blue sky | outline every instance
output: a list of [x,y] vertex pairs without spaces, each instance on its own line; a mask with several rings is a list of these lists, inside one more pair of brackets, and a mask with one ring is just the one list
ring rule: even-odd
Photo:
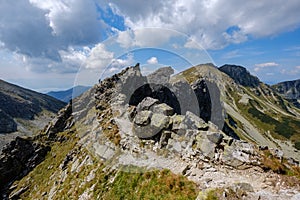
[[244,2],[237,0],[201,0],[197,1],[189,0],[155,0],[151,1],[129,0],[125,1],[87,0],[20,0],[16,1],[0,0],[0,78],[7,81],[32,89],[43,92],[69,88],[77,84],[93,85],[100,78],[116,72],[124,67],[140,62],[144,73],[148,73],[158,67],[168,65],[173,67],[178,72],[192,65],[211,62],[218,66],[229,63],[243,66],[266,83],[271,84],[287,80],[300,79],[300,2],[296,0],[285,1],[279,0],[250,1]]

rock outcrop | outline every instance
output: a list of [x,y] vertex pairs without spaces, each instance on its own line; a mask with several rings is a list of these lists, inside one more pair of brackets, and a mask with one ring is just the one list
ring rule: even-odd
[[2,153],[0,157],[0,191],[8,188],[4,188],[17,179],[19,179],[26,175],[33,169],[41,162],[43,161],[48,151],[50,151],[50,147],[42,144],[37,141],[32,140],[28,138],[27,139],[19,137],[18,136],[15,140],[8,144],[3,148]]
[[220,67],[219,70],[227,74],[228,75],[239,84],[245,86],[253,87],[257,87],[258,86],[260,82],[258,78],[250,74],[247,70],[247,69],[241,66],[233,65],[224,65]]
[[300,79],[298,80],[282,82],[272,86],[278,93],[282,94],[285,98],[290,99],[300,99]]
[[259,164],[259,157],[254,146],[248,143],[236,140],[227,136],[213,124],[206,123],[203,119],[189,111],[184,115],[173,114],[173,109],[164,103],[160,103],[157,99],[146,97],[137,107],[133,120],[133,126],[132,131],[139,139],[148,139],[156,141],[161,145],[160,148],[164,148],[172,152],[179,154],[183,157],[187,157],[191,155],[197,157],[205,156],[201,159],[207,159],[214,162],[220,162],[235,168],[242,168],[247,165],[251,166]]
[[9,133],[17,131],[17,125],[16,123],[11,116],[7,115],[5,112],[0,109],[0,120],[1,118],[0,125],[0,133]]
[[279,83],[272,86],[275,90],[277,92],[283,96],[283,97],[287,99],[297,107],[300,108],[300,78],[299,80],[289,81]]

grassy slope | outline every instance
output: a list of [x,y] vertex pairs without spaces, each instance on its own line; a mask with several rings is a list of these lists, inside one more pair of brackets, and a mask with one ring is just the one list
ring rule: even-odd
[[[54,143],[51,150],[46,157],[46,159],[24,178],[16,182],[18,186],[15,191],[28,186],[28,190],[21,195],[21,199],[47,199],[51,190],[55,185],[56,191],[53,197],[55,199],[77,199],[85,192],[89,194],[89,198],[94,199],[195,199],[198,193],[197,188],[195,183],[189,181],[184,177],[180,175],[176,175],[167,170],[157,170],[145,172],[139,168],[131,167],[126,170],[113,170],[107,169],[105,165],[97,158],[93,157],[87,150],[81,149],[77,144],[78,140],[74,137],[75,133],[67,132],[59,133],[57,137],[64,137],[63,141]],[[69,152],[77,152],[73,161],[68,164],[66,169],[67,177],[63,180],[63,176],[61,165]],[[71,172],[72,164],[78,158],[80,164],[88,155],[91,159],[92,163],[83,165],[79,170]],[[88,177],[93,173],[92,180],[88,181]]]
[[[232,91],[230,95],[234,98],[235,103],[242,114],[263,133],[269,131],[274,138],[284,140],[290,140],[295,143],[300,142],[300,120],[294,116],[288,111],[287,106],[290,106],[288,102],[284,101],[281,97],[275,95],[275,98],[261,95],[260,96],[254,95],[249,88],[244,88],[245,93],[252,97],[247,105],[239,103],[240,97]],[[271,106],[265,102],[269,102],[275,107],[269,107]]]

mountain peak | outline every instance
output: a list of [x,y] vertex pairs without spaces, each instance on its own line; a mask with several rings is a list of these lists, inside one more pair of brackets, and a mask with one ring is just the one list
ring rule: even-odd
[[225,64],[219,68],[219,70],[227,74],[239,84],[243,86],[252,87],[256,87],[259,85],[260,81],[258,78],[250,74],[250,72],[244,67],[236,65]]

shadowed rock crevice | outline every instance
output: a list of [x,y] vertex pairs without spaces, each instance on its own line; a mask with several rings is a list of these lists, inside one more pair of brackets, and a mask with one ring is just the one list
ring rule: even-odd
[[199,80],[193,85],[193,89],[196,95],[198,102],[200,112],[200,116],[203,120],[207,122],[211,120],[211,116],[212,104],[210,94],[210,92],[206,83],[204,80]]
[[47,153],[51,149],[50,146],[46,146],[36,141],[28,139],[17,137],[15,140],[5,146],[2,152],[0,159],[0,195],[3,191],[2,190],[13,181],[17,179],[21,178],[28,174],[33,168],[43,161]]
[[131,96],[129,101],[129,105],[132,105],[137,106],[144,98],[149,97],[156,99],[158,99],[160,103],[165,103],[174,109],[174,113],[181,114],[181,110],[179,101],[178,101],[176,96],[169,88],[162,85],[156,84],[145,84],[134,91],[134,92]]

